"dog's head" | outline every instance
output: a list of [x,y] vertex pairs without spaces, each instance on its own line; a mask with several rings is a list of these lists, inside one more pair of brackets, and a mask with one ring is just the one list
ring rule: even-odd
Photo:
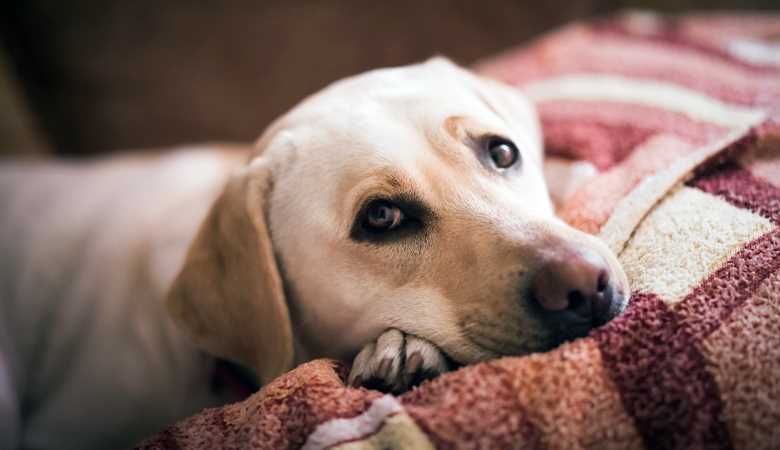
[[172,315],[208,351],[253,366],[265,382],[291,365],[294,345],[309,356],[349,357],[390,327],[431,340],[458,363],[469,363],[497,356],[546,350],[614,317],[624,309],[628,292],[627,278],[613,255],[600,240],[569,227],[555,217],[542,175],[540,134],[533,107],[517,90],[477,77],[441,58],[420,65],[375,71],[342,81],[307,99],[276,122],[259,139],[255,156],[230,180],[200,229],[168,299]]

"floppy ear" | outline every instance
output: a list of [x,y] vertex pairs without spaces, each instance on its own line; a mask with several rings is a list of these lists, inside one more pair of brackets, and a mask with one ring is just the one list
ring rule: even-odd
[[213,205],[189,249],[184,265],[173,284],[167,300],[168,309],[175,322],[189,334],[199,346],[211,353],[246,365],[256,370],[261,382],[266,383],[289,368],[292,362],[293,350],[291,325],[280,276],[275,260],[265,215],[272,182],[270,169],[261,157],[231,177],[222,193]]
[[467,86],[471,87],[480,100],[497,115],[507,122],[516,133],[515,138],[524,140],[520,144],[525,146],[541,168],[542,161],[542,144],[540,123],[534,105],[519,87],[511,86],[499,81],[480,76],[460,67],[443,57],[436,57],[429,60],[428,64],[437,65],[444,70],[455,71]]

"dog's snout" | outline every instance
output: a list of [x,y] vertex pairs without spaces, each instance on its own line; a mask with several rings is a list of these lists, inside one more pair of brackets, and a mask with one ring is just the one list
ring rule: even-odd
[[531,298],[544,312],[561,313],[575,321],[588,321],[594,325],[601,325],[608,320],[615,294],[608,267],[604,259],[595,252],[588,250],[579,250],[562,257],[549,260],[538,269],[531,282]]

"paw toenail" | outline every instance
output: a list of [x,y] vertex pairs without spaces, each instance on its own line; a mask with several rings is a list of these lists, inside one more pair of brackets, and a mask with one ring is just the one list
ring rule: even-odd
[[388,379],[390,373],[392,362],[391,358],[384,358],[381,362],[377,370],[376,375],[379,378],[384,379]]
[[415,352],[407,359],[406,370],[407,374],[413,374],[419,371],[423,363],[423,359],[419,352]]

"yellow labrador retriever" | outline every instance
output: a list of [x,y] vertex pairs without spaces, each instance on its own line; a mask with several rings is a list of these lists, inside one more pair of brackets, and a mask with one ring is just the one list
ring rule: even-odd
[[0,280],[0,448],[119,448],[201,408],[230,400],[208,386],[216,356],[244,364],[264,383],[300,362],[320,356],[354,360],[349,382],[399,391],[455,365],[549,349],[611,319],[626,307],[627,279],[613,255],[598,239],[570,228],[555,217],[543,176],[539,129],[532,105],[514,89],[477,77],[441,58],[415,66],[374,71],[339,82],[306,100],[271,125],[248,154],[215,148],[185,150],[153,159],[127,157],[88,163],[5,163],[0,170],[0,234],[3,259]]

